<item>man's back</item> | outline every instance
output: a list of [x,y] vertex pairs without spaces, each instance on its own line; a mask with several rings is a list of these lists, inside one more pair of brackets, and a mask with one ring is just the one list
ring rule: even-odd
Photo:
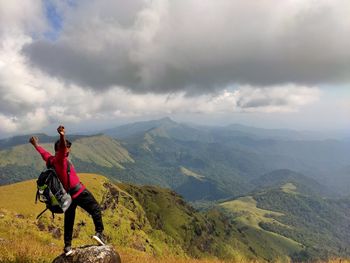
[[[66,190],[68,191],[77,187],[80,183],[79,177],[78,177],[73,164],[69,163],[68,158],[68,153],[66,145],[59,145],[54,157],[46,150],[42,147],[35,143],[34,148],[39,152],[46,164],[50,163],[54,168],[58,177]],[[72,198],[76,198],[85,188],[85,186],[81,184],[81,186],[77,191],[73,193]],[[68,165],[70,165],[69,181],[68,180],[68,175],[67,171],[68,169]]]

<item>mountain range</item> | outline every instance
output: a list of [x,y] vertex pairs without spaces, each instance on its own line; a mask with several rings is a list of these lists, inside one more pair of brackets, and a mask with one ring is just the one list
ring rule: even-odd
[[[164,231],[165,236],[155,231],[152,235],[157,237],[158,248],[151,249],[143,238],[147,252],[168,250],[174,253],[196,257],[210,257],[273,261],[277,260],[288,261],[304,261],[337,257],[350,258],[348,229],[350,184],[350,140],[314,139],[308,134],[285,130],[271,130],[235,125],[216,127],[177,123],[168,118],[158,120],[134,123],[102,131],[95,135],[80,135],[68,136],[73,143],[70,159],[80,173],[104,174],[111,183],[129,194],[142,210],[152,229]],[[0,184],[10,188],[14,183],[36,178],[45,165],[28,141],[29,135],[0,140]],[[53,143],[57,138],[38,133],[41,146],[53,151]],[[128,240],[135,240],[135,234],[128,232]],[[168,210],[182,204],[179,210]]]
[[[168,118],[158,120],[134,123],[103,131],[96,135],[88,136],[73,135],[68,137],[73,143],[71,158],[78,171],[85,172],[102,173],[116,180],[145,184],[152,184],[171,188],[177,191],[190,201],[206,200],[210,201],[238,196],[253,190],[257,186],[258,178],[268,173],[278,170],[285,169],[294,171],[316,181],[324,187],[323,194],[346,196],[350,194],[350,181],[347,176],[350,159],[350,142],[346,140],[302,140],[303,135],[295,131],[283,130],[269,130],[238,125],[230,125],[226,127],[209,127],[177,123]],[[43,165],[30,147],[27,142],[29,135],[0,140],[0,185],[24,179],[35,178]],[[38,136],[43,145],[50,150],[56,138],[40,134]],[[26,169],[29,165],[32,169]]]

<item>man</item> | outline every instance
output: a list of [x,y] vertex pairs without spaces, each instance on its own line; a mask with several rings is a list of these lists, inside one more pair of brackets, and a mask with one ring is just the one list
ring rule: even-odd
[[[55,156],[53,156],[37,143],[39,142],[37,137],[31,137],[30,142],[41,155],[47,166],[52,166],[55,170],[57,175],[64,187],[72,196],[72,203],[66,211],[64,215],[64,241],[65,245],[64,250],[66,256],[70,255],[74,252],[71,247],[72,238],[76,207],[79,206],[85,210],[92,216],[96,233],[91,237],[94,239],[101,245],[105,245],[102,233],[104,229],[101,214],[101,208],[93,196],[80,181],[72,164],[68,160],[70,150],[72,143],[65,139],[65,129],[63,126],[59,126],[57,130],[59,134],[60,138],[54,145],[55,152]],[[66,172],[69,164],[69,173]],[[67,180],[69,175],[69,181]]]

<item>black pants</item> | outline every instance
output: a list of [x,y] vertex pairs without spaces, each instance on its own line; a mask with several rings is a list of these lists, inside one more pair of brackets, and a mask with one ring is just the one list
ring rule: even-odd
[[68,209],[65,213],[64,218],[64,238],[65,246],[71,246],[73,231],[74,222],[75,218],[76,207],[79,206],[89,213],[92,216],[95,227],[95,232],[102,232],[104,228],[103,225],[100,206],[94,197],[91,192],[86,189],[74,199],[72,203]]

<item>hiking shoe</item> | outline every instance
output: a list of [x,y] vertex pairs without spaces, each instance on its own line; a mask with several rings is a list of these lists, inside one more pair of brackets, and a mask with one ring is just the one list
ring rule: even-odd
[[65,246],[64,249],[65,256],[68,256],[72,254],[73,252],[72,248],[70,247],[72,246]]
[[98,232],[96,234],[91,237],[96,240],[99,244],[100,245],[104,246],[105,245],[105,241],[102,233]]

